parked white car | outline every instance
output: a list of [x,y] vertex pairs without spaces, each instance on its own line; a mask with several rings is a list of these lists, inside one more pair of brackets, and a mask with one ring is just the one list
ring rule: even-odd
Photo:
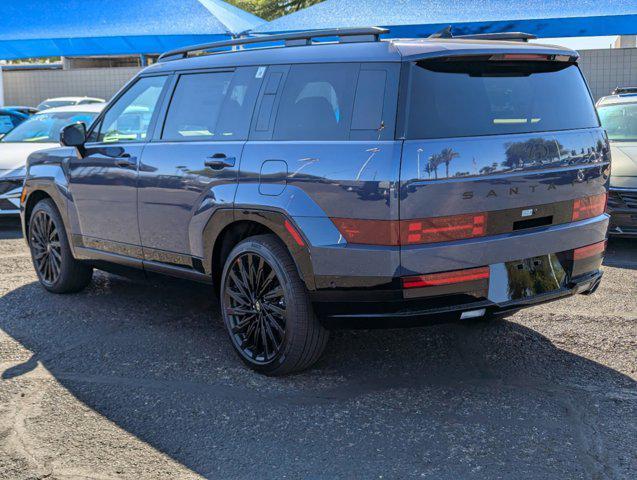
[[59,135],[62,128],[69,124],[77,122],[84,122],[88,128],[105,106],[105,103],[68,106],[48,109],[37,113],[12,130],[0,140],[0,216],[18,215],[21,190],[25,175],[26,162],[29,155],[34,152],[59,146]]
[[58,97],[54,98],[47,99],[42,102],[37,106],[37,110],[42,110],[59,107],[67,106],[80,105],[84,105],[100,103],[104,103],[106,101],[103,99],[91,97]]

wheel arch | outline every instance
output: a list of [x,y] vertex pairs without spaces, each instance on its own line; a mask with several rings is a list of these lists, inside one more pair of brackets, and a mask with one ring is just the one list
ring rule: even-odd
[[227,257],[236,244],[245,239],[255,235],[264,234],[273,234],[285,245],[293,260],[300,276],[308,290],[315,290],[314,276],[311,264],[309,248],[304,240],[300,246],[286,227],[286,222],[293,226],[292,221],[282,212],[259,210],[247,210],[235,211],[229,209],[218,211],[212,216],[204,230],[204,267],[212,277],[214,285],[219,286],[221,273]]
[[41,189],[37,189],[30,192],[27,197],[25,201],[24,208],[24,227],[25,238],[28,238],[28,230],[30,218],[33,210],[36,204],[45,199],[50,199],[55,205],[59,212],[61,211],[59,207],[53,198],[49,193]]

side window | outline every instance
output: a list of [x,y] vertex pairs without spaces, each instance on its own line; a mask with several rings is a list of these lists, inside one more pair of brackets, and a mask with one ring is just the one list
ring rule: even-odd
[[181,75],[178,82],[170,104],[161,138],[168,141],[225,140],[243,140],[247,139],[251,116],[258,89],[254,81],[254,67],[238,69],[234,72],[199,73]]
[[120,97],[108,110],[102,120],[97,137],[97,141],[104,142],[129,142],[144,141],[147,136],[151,120],[166,80],[166,76],[142,77]]
[[274,140],[347,140],[349,136],[358,64],[312,64],[310,65],[296,65],[291,68],[283,90],[274,131]]
[[351,129],[365,131],[379,131],[383,122],[383,109],[385,94],[385,87],[387,74],[385,70],[361,70],[359,75],[353,114]]
[[201,140],[212,139],[215,135],[216,125],[221,108],[232,79],[232,72],[221,72],[217,73],[204,73],[181,75],[174,92],[166,118],[162,135],[162,140]]

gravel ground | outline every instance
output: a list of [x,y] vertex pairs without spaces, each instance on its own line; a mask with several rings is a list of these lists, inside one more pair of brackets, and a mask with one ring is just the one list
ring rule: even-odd
[[633,479],[637,466],[637,242],[611,241],[604,281],[595,295],[576,297],[522,311],[506,321],[442,325],[403,330],[337,331],[320,365],[305,374],[270,380],[247,371],[232,351],[208,287],[172,281],[152,286],[97,272],[92,286],[83,293],[64,296],[51,295],[38,286],[23,239],[9,224],[0,233],[0,478],[7,479],[107,479],[230,478],[237,479],[430,478],[441,479],[504,478]]

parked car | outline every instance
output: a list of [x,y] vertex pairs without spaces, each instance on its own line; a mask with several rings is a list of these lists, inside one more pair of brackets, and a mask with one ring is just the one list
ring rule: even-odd
[[[78,292],[90,282],[93,269],[165,274],[212,284],[221,301],[221,312],[235,351],[249,367],[272,376],[303,370],[318,361],[327,343],[329,325],[384,325],[399,327],[429,321],[487,318],[578,293],[592,294],[600,282],[608,219],[605,209],[609,176],[609,146],[573,51],[559,47],[477,39],[379,40],[382,29],[367,28],[285,34],[266,38],[249,38],[167,52],[158,63],[146,68],[116,96],[88,131],[76,123],[62,130],[62,148],[31,154],[21,204],[22,223],[40,282],[49,292]],[[229,46],[285,40],[287,46],[227,51]],[[314,38],[332,36],[340,41],[311,43]]]
[[[19,212],[19,205],[23,182],[25,177],[27,157],[33,152],[59,146],[59,135],[62,128],[69,123],[80,122],[89,125],[106,104],[92,104],[86,105],[54,108],[40,112],[30,117],[24,116],[23,122],[6,134],[0,141],[0,216],[17,216]],[[2,117],[0,112],[0,123]]]
[[602,126],[606,129],[611,147],[613,161],[611,175],[608,206],[611,217],[609,231],[610,235],[637,237],[637,91],[633,93],[627,89],[617,89],[620,93],[601,98],[597,103],[597,107]]
[[20,124],[26,120],[29,116],[25,114],[19,112],[5,107],[0,107],[0,138]]
[[104,99],[89,97],[58,97],[56,98],[46,99],[37,106],[37,110],[43,110],[57,107],[79,105],[86,105],[99,103],[103,103],[106,101]]
[[34,107],[24,106],[5,106],[1,108],[3,108],[9,110],[16,111],[22,114],[29,116],[33,115],[39,111],[38,109]]

